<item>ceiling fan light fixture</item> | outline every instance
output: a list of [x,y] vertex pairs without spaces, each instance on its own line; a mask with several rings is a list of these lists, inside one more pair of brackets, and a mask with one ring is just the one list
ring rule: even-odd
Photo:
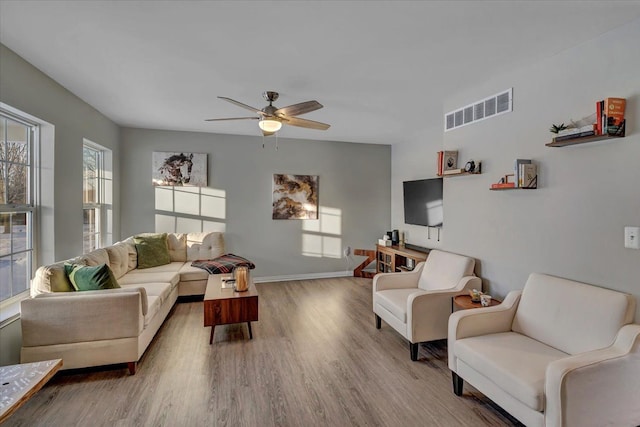
[[258,124],[261,130],[265,132],[272,133],[274,133],[281,129],[282,125],[280,121],[272,119],[266,118],[259,121]]

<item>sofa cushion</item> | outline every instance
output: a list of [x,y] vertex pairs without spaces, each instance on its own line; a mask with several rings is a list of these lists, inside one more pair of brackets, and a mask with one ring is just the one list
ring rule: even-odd
[[53,264],[39,267],[35,273],[30,290],[31,296],[35,296],[43,293],[58,292],[73,292],[75,290],[68,277],[63,262]]
[[416,293],[424,294],[425,292],[416,288],[401,288],[399,289],[389,289],[376,292],[376,303],[387,310],[403,323],[407,323],[407,301],[410,295]]
[[168,264],[171,262],[169,252],[166,233],[161,233],[159,234],[142,234],[134,237],[135,245],[137,253],[137,269],[143,269]]
[[209,275],[208,272],[200,268],[193,267],[189,263],[185,263],[179,270],[180,278],[180,282],[207,280]]
[[206,270],[210,274],[219,274],[230,273],[236,266],[245,266],[251,269],[255,269],[255,264],[252,262],[242,257],[232,254],[225,254],[214,259],[206,260],[194,260],[191,264],[192,266]]
[[179,261],[177,262],[183,262],[187,261],[187,241],[186,239],[187,235],[182,233],[168,233],[167,236],[167,241],[169,252],[171,262]]
[[635,302],[630,295],[574,281],[541,274],[535,273],[530,275],[524,287],[512,327],[516,331],[569,354],[576,354],[606,347],[612,344],[620,328],[624,325],[632,322],[635,312]]
[[475,264],[475,260],[472,258],[438,250],[430,250],[418,282],[418,287],[424,290],[430,290],[449,289],[457,286],[461,278],[465,276],[472,276]]
[[75,264],[81,264],[89,266],[97,266],[103,264],[109,265],[110,260],[107,252],[104,248],[100,248],[95,250],[81,256],[76,259],[80,261]]
[[206,232],[202,233],[187,233],[187,260],[192,261],[200,259],[213,259],[223,254],[224,254],[224,242],[222,232]]
[[76,291],[85,291],[107,289],[114,289],[120,287],[113,273],[107,264],[102,264],[98,266],[86,266],[74,264],[65,264],[65,271],[72,285]]
[[130,271],[137,268],[137,252],[135,246],[135,242],[133,237],[129,237],[120,243],[127,245],[128,251],[128,271]]
[[505,332],[462,339],[455,341],[454,353],[458,359],[485,377],[488,380],[532,409],[538,411],[544,411],[544,390],[546,369],[550,362],[570,356],[569,355],[528,337],[514,332]]
[[174,286],[169,283],[152,282],[154,283],[146,283],[134,285],[123,285],[122,288],[144,288],[144,289],[148,298],[150,296],[155,296],[160,298],[160,303],[163,304],[167,301],[173,287]]
[[177,285],[180,279],[180,275],[177,271],[173,272],[169,271],[161,272],[146,272],[146,270],[132,270],[119,279],[119,283],[121,286],[130,285],[137,285],[141,286],[147,283],[169,283],[174,287]]
[[109,266],[117,279],[121,277],[129,271],[128,265],[129,259],[129,248],[127,244],[123,243],[117,243],[113,245],[105,248],[107,252],[109,260]]

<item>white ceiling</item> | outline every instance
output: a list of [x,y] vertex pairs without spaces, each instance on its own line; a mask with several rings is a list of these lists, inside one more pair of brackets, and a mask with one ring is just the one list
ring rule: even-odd
[[445,1],[441,2],[359,1],[259,1],[24,1],[0,0],[0,41],[121,126],[251,135],[260,135],[256,121],[204,122],[208,118],[248,116],[249,112],[215,97],[223,95],[262,109],[265,103],[260,94],[266,90],[280,91],[279,107],[316,98],[325,108],[301,117],[332,124],[327,132],[284,126],[280,137],[391,144],[419,138],[430,126],[442,127],[443,99],[461,88],[474,85],[503,70],[524,67],[640,18],[640,1]]

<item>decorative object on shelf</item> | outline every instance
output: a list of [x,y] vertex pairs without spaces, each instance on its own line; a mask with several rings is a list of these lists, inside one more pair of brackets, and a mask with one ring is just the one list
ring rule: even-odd
[[273,190],[272,219],[318,219],[318,196],[319,184],[317,175],[297,175],[273,174]]
[[510,177],[514,177],[514,174],[507,174],[500,178],[498,182],[491,185],[491,189],[508,189],[515,188],[515,182],[511,181],[510,182]]
[[559,125],[552,124],[552,127],[548,130],[550,130],[550,132],[557,134],[561,131],[567,129],[567,126],[563,123]]
[[464,171],[469,173],[473,173],[475,171],[476,167],[475,161],[471,159],[465,164]]
[[444,151],[443,160],[443,173],[445,173],[450,170],[455,170],[457,167],[458,150],[453,150],[451,151]]
[[154,186],[207,186],[207,154],[203,154],[183,152],[153,152],[152,157],[152,181]]

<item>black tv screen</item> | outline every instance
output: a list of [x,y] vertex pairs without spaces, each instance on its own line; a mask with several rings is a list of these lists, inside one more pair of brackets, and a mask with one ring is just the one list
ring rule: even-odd
[[442,178],[435,178],[412,181],[407,181],[403,182],[405,223],[409,224],[436,227],[441,227],[443,224],[443,183]]

